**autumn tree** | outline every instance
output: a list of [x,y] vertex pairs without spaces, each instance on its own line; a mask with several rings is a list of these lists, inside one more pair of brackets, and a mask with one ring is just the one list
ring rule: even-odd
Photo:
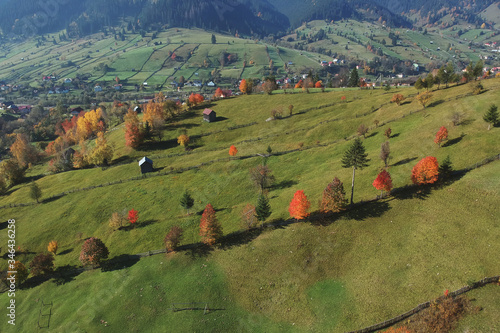
[[38,153],[35,147],[30,144],[27,136],[23,134],[17,134],[15,142],[10,146],[10,151],[13,157],[18,161],[19,165],[23,168],[27,167],[28,165],[37,161],[38,159]]
[[54,269],[54,262],[53,264],[54,259],[53,255],[49,254],[37,254],[30,263],[29,265],[31,274],[35,276],[52,273]]
[[204,99],[203,95],[199,94],[191,93],[190,97],[189,95],[189,100],[190,104],[195,105],[202,103],[204,100]]
[[177,226],[173,226],[166,235],[164,239],[165,249],[169,252],[175,251],[182,239],[183,234],[183,230],[181,227]]
[[390,139],[392,131],[390,127],[388,128],[384,131],[384,135],[385,135],[387,139]]
[[99,132],[96,141],[96,145],[92,151],[89,157],[89,162],[97,166],[103,165],[107,165],[112,160],[113,154],[113,148],[108,144],[103,132]]
[[187,210],[187,214],[189,214],[189,209],[193,207],[194,204],[194,200],[188,191],[186,190],[180,200],[180,203],[183,208]]
[[149,127],[151,131],[154,136],[158,137],[159,141],[161,141],[163,136],[163,128],[166,119],[166,115],[163,109],[161,102],[156,102],[152,100],[144,107],[144,114],[143,119]]
[[376,189],[381,191],[381,196],[383,192],[384,191],[389,192],[393,189],[392,180],[390,174],[384,168],[378,175],[372,184]]
[[294,107],[295,106],[291,104],[288,106],[289,112],[289,116],[292,116]]
[[242,226],[247,230],[252,228],[256,226],[258,221],[257,219],[256,212],[256,207],[251,204],[246,204],[241,213],[241,218]]
[[125,117],[125,133],[126,145],[134,149],[139,147],[142,143],[144,139],[144,134],[141,130],[141,125],[138,117],[136,112],[131,109],[130,108]]
[[342,167],[347,168],[352,167],[353,169],[352,183],[351,196],[351,204],[353,204],[354,183],[355,177],[355,170],[364,168],[364,167],[368,166],[367,161],[368,163],[367,155],[364,147],[361,140],[358,138],[356,138],[351,146],[344,154],[342,161]]
[[438,179],[439,170],[439,166],[436,157],[428,156],[419,161],[412,169],[412,174],[411,178],[413,183],[418,185],[435,183]]
[[389,143],[390,142],[386,141],[381,144],[381,146],[380,157],[384,163],[386,168],[388,167],[388,162],[390,154],[390,148]]
[[241,92],[241,93],[246,94],[247,94],[248,89],[248,85],[246,80],[244,79],[242,79],[240,83],[239,88]]
[[262,90],[265,92],[269,95],[271,95],[273,91],[277,89],[276,81],[275,83],[273,80],[267,79],[262,85]]
[[303,190],[296,191],[292,200],[290,203],[288,211],[289,211],[290,217],[294,218],[298,220],[304,219],[310,215],[309,211],[310,203],[305,194]]
[[110,219],[109,220],[109,227],[113,229],[113,230],[117,230],[126,226],[127,224],[127,217],[125,213],[126,212],[113,212]]
[[315,84],[315,88],[322,88],[323,86],[322,81],[317,81]]
[[101,240],[97,238],[91,237],[85,241],[82,247],[79,259],[83,266],[90,265],[99,265],[102,259],[108,259],[109,251],[105,245]]
[[221,238],[223,234],[221,225],[217,221],[215,210],[211,204],[207,204],[201,218],[200,225],[200,235],[204,244],[212,246]]
[[428,103],[431,99],[433,95],[432,94],[432,93],[426,91],[421,93],[416,96],[417,101],[425,108]]
[[367,133],[368,133],[368,129],[369,130],[367,126],[363,124],[362,124],[358,127],[357,132],[358,136],[363,136],[363,138],[365,138]]
[[11,267],[9,263],[9,270],[7,274],[7,280],[11,281],[15,280],[15,285],[18,286],[22,284],[28,277],[29,276],[29,272],[25,265],[19,261],[15,261],[12,267]]
[[440,148],[442,142],[448,139],[448,132],[446,128],[447,127],[442,126],[436,134],[434,141]]
[[130,224],[135,225],[135,224],[138,220],[139,217],[138,212],[137,210],[132,209],[128,211],[128,214],[127,218]]
[[229,154],[230,156],[234,156],[236,155],[238,151],[236,147],[233,145],[231,145],[229,150]]
[[396,103],[399,107],[401,103],[403,100],[404,102],[405,97],[401,94],[394,94],[391,100],[392,103]]
[[270,168],[266,165],[258,165],[257,167],[250,169],[250,177],[251,179],[257,187],[259,187],[261,193],[263,193],[265,188],[267,188],[273,184],[275,180],[275,178],[272,174],[272,172]]
[[255,215],[258,221],[260,222],[264,222],[271,214],[271,209],[268,198],[264,194],[260,194],[257,205],[255,208]]
[[55,255],[57,254],[58,246],[58,242],[54,240],[54,241],[49,242],[48,249],[47,247],[48,251],[48,252],[53,253],[51,254]]
[[224,97],[224,93],[223,90],[219,87],[218,87],[215,92],[214,95],[215,98],[222,98]]
[[38,184],[37,183],[33,181],[30,185],[30,198],[34,200],[38,203],[42,195],[42,191]]
[[185,148],[187,148],[189,143],[190,139],[186,134],[181,134],[177,139],[178,144],[179,144]]
[[323,192],[322,199],[320,203],[320,211],[323,213],[335,213],[344,210],[348,202],[345,192],[343,184],[336,176],[331,183],[329,183]]
[[492,104],[489,108],[485,115],[483,116],[483,120],[488,123],[488,130],[490,130],[491,126],[496,126],[499,122],[499,116],[498,109],[496,105]]
[[18,163],[16,159],[9,159],[0,163],[0,172],[8,183],[10,187],[11,187],[19,183],[24,177],[26,169],[21,167]]

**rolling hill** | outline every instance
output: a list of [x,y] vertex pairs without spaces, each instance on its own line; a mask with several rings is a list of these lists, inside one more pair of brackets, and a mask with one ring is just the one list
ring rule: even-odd
[[[481,117],[490,104],[500,104],[500,79],[481,80],[486,92],[472,96],[470,84],[432,91],[433,99],[425,109],[415,101],[416,89],[368,90],[349,89],[325,92],[241,96],[210,103],[220,118],[215,124],[201,121],[202,105],[167,124],[162,142],[151,142],[137,151],[124,148],[123,125],[110,129],[106,136],[116,149],[110,168],[92,168],[47,175],[47,163],[32,166],[27,175],[43,189],[42,203],[36,205],[29,197],[29,182],[16,185],[0,201],[3,216],[16,219],[16,241],[20,247],[18,258],[27,264],[35,254],[45,251],[49,240],[58,240],[61,247],[54,263],[63,270],[77,266],[81,244],[87,237],[98,237],[110,248],[110,259],[163,248],[163,237],[174,224],[184,228],[183,249],[166,257],[159,255],[114,266],[32,283],[17,291],[19,327],[25,330],[35,327],[42,300],[54,303],[50,327],[55,332],[108,330],[113,331],[139,331],[146,325],[152,329],[171,326],[181,331],[343,332],[358,329],[397,315],[442,294],[445,289],[454,290],[486,276],[498,275],[499,197],[498,161],[470,170],[487,157],[498,156],[498,127],[488,131]],[[368,167],[356,173],[355,202],[366,201],[348,212],[331,217],[297,222],[289,219],[287,208],[295,191],[304,190],[316,212],[323,188],[336,176],[349,185],[352,170],[341,168],[341,156],[351,144],[360,123],[371,128],[364,142],[370,161]],[[249,169],[263,163],[261,155],[271,145],[273,154],[265,161],[277,179],[268,190],[272,211],[267,228],[242,233],[239,218],[244,205],[256,202],[258,194],[249,177]],[[409,187],[411,170],[418,160],[431,154],[441,162],[448,155],[459,174],[447,184],[419,189]],[[470,314],[458,323],[461,329],[485,330],[499,325],[498,287],[493,285],[474,292],[475,304],[485,309],[478,314]],[[201,212],[208,202],[214,205],[225,236],[219,247],[206,252],[190,246],[199,242],[198,228]],[[371,185],[383,165],[378,156],[386,127],[392,128],[390,171],[396,191],[386,199],[372,201],[379,192]],[[107,224],[112,212],[135,208],[141,216],[136,228],[112,231]],[[140,177],[137,162],[144,154],[152,158],[158,171],[147,177]],[[194,213],[187,215],[178,202],[186,188],[194,194]],[[172,312],[171,307],[198,301],[197,309],[208,303],[213,311],[204,316],[202,310]],[[440,148],[432,141],[440,125],[449,127],[449,141]],[[177,136],[186,132],[193,140],[190,153],[177,145]],[[463,122],[454,128],[451,124],[452,112],[463,112]],[[388,102],[395,93],[403,94],[407,100],[399,106]],[[266,121],[273,109],[283,109],[283,119]],[[239,152],[234,158],[228,156],[229,145],[235,145]],[[7,233],[0,233],[0,243],[6,243]],[[4,320],[0,325],[2,332],[10,329]],[[294,104],[292,116],[285,111]],[[7,207],[22,202],[28,206]]]

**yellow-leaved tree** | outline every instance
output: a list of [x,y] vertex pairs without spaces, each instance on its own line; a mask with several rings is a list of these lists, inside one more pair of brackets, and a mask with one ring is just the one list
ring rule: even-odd
[[113,155],[113,149],[108,143],[104,136],[104,132],[98,132],[96,142],[96,146],[92,151],[89,157],[89,163],[100,166],[108,164],[112,159]]

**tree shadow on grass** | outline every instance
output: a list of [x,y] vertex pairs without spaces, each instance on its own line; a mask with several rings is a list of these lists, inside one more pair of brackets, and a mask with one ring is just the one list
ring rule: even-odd
[[51,279],[52,278],[52,274],[41,274],[43,275],[34,276],[29,278],[21,285],[21,289],[25,290],[28,289],[34,288],[38,286]]
[[444,147],[448,147],[458,143],[465,137],[465,134],[462,134],[462,135],[456,138],[447,141],[441,146]]
[[241,246],[241,245],[249,243],[259,236],[263,232],[263,228],[252,228],[252,229],[234,232],[224,236],[221,239],[221,244],[219,248],[226,250],[230,249],[236,246]]
[[62,195],[57,195],[41,200],[40,199],[40,203],[44,203],[44,204],[52,202],[57,200],[61,198],[62,197],[64,196]]
[[396,199],[402,200],[411,199],[417,199],[424,200],[428,198],[431,192],[432,185],[428,184],[417,186],[419,185],[408,185],[395,189],[391,192],[392,196]]
[[84,270],[83,268],[75,266],[76,265],[65,265],[63,266],[57,267],[54,273],[54,275],[53,282],[57,285],[63,285],[74,280],[76,276],[80,275]]
[[279,190],[292,187],[293,186],[298,184],[298,182],[294,180],[285,180],[270,186],[270,190]]
[[186,129],[190,129],[192,128],[201,126],[200,124],[194,123],[172,123],[174,124],[169,124],[165,126],[165,129],[168,130]]
[[377,130],[376,132],[372,132],[364,138],[367,138],[365,139],[370,138],[378,134],[379,133]]
[[181,246],[177,248],[177,251],[185,251],[185,255],[187,255],[193,258],[199,258],[208,256],[213,250],[213,247],[210,246],[202,243],[197,243],[193,244],[190,244],[185,246]]
[[168,140],[157,142],[159,141],[149,141],[141,145],[141,146],[137,148],[138,151],[142,151],[146,152],[160,150],[165,150],[177,147],[178,143],[176,138]]
[[406,164],[411,162],[419,158],[417,157],[414,157],[410,158],[406,158],[395,163],[390,166],[398,166]]
[[57,254],[60,255],[64,255],[72,252],[73,250],[73,248],[69,248],[71,249],[67,249]]
[[104,272],[109,272],[131,267],[140,261],[140,257],[136,255],[132,255],[122,254],[123,255],[116,256],[109,260],[108,260],[101,265],[101,271]]
[[437,100],[429,104],[427,107],[434,107],[443,103],[444,103],[444,100],[440,99],[441,100]]
[[358,221],[362,221],[368,218],[379,217],[391,209],[387,201],[376,201],[360,203],[355,205],[351,208],[342,213],[342,216],[348,219],[353,219]]
[[390,138],[395,138],[400,136],[400,133],[398,133],[391,135]]
[[6,229],[8,225],[8,221],[4,221],[6,222],[1,222],[0,225],[0,230]]

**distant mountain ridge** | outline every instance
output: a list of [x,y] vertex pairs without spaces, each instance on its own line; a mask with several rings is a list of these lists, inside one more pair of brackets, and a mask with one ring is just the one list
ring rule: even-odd
[[[28,35],[49,33],[66,28],[74,35],[81,36],[101,31],[105,26],[116,26],[128,22],[134,30],[156,29],[162,26],[171,27],[196,27],[218,31],[261,36],[283,32],[298,26],[303,22],[317,19],[336,20],[349,18],[371,20],[382,18],[389,25],[399,27],[411,27],[416,20],[415,15],[425,24],[437,22],[443,16],[450,13],[458,15],[469,22],[476,23],[481,20],[479,13],[497,1],[489,0],[415,0],[410,2],[405,0],[182,0],[52,0],[46,1],[24,0],[2,0],[0,4],[0,27],[4,34]],[[407,14],[413,14],[410,19]]]

